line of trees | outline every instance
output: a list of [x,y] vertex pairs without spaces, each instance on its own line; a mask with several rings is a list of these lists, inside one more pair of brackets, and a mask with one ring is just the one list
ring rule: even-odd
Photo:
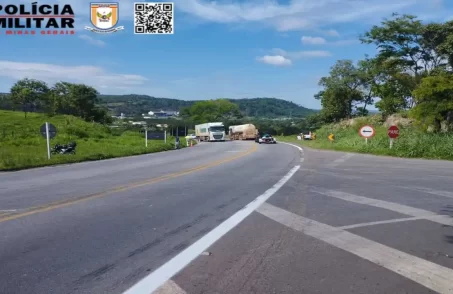
[[363,44],[375,44],[379,52],[373,57],[367,56],[356,64],[350,60],[339,60],[331,67],[329,75],[320,79],[319,84],[323,89],[314,97],[321,102],[322,108],[321,112],[311,119],[318,123],[330,123],[357,116],[363,116],[368,114],[367,106],[374,105],[385,117],[400,112],[406,112],[420,123],[426,129],[437,131],[449,126],[453,120],[453,21],[442,23],[431,23],[425,24],[414,15],[399,15],[394,13],[390,19],[385,19],[380,25],[374,26],[359,38]]
[[57,114],[64,114],[77,116],[87,121],[92,121],[105,124],[113,122],[109,114],[107,109],[99,106],[98,92],[95,88],[82,84],[77,84],[66,82],[59,82],[50,87],[45,82],[38,80],[25,78],[16,82],[12,87],[8,96],[4,96],[3,99],[7,99],[13,110],[22,110],[27,118],[27,112],[41,112],[46,113],[51,116]]

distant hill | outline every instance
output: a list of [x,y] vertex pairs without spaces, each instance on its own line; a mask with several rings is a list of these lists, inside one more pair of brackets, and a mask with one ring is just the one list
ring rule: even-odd
[[[198,101],[190,101],[175,99],[155,97],[144,95],[139,95],[131,94],[129,95],[100,95],[100,104],[106,107],[115,115],[119,115],[123,113],[129,116],[141,115],[150,111],[162,110],[169,111],[178,111],[183,107],[188,107]],[[286,100],[274,98],[246,98],[242,99],[227,99],[238,105],[241,111],[245,116],[256,117],[274,118],[285,117],[305,117],[319,111],[306,108],[295,103]],[[0,93],[0,109],[7,110],[11,110],[11,106],[8,97],[9,93]]]
[[[150,111],[163,110],[167,110],[177,111],[184,107],[190,106],[197,101],[190,101],[166,98],[161,98],[144,95],[100,95],[101,104],[107,107],[116,115],[123,113],[130,115],[140,115]],[[318,111],[306,108],[292,102],[275,98],[246,98],[242,99],[227,99],[238,105],[242,113],[247,116],[252,116],[267,117],[271,118],[276,117],[304,117]]]

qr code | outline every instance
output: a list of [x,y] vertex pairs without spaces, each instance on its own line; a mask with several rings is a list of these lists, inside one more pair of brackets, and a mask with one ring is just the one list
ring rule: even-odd
[[141,2],[139,3],[134,3],[134,13],[135,17],[134,22],[134,34],[174,34],[174,4],[171,2],[162,2],[158,3],[148,2]]

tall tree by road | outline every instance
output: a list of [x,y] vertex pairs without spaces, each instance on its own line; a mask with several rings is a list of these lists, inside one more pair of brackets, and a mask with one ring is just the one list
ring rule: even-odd
[[24,113],[26,118],[27,112],[34,111],[37,107],[46,105],[48,101],[49,88],[45,82],[37,80],[31,79],[26,79],[18,80],[12,87],[10,91],[11,93],[10,98],[12,103],[14,107],[20,107]]

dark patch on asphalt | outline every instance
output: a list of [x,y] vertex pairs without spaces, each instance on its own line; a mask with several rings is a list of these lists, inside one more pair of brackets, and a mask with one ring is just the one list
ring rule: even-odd
[[215,207],[215,210],[220,210],[224,208],[233,203],[239,199],[239,197],[235,197],[226,202],[222,204]]
[[107,264],[79,278],[77,282],[82,282],[82,283],[95,280],[100,279],[100,275],[101,276],[113,269],[116,266],[113,264]]
[[167,238],[175,235],[190,228],[204,219],[210,216],[209,214],[202,214],[190,222],[182,225],[168,232],[163,235],[144,245],[136,249],[129,253],[128,257],[132,257],[136,255],[144,252],[150,249],[164,241]]
[[159,244],[162,242],[162,239],[158,238],[151,242],[144,245],[145,246],[140,247],[133,251],[129,253],[128,257],[133,257],[133,256],[146,251]]

